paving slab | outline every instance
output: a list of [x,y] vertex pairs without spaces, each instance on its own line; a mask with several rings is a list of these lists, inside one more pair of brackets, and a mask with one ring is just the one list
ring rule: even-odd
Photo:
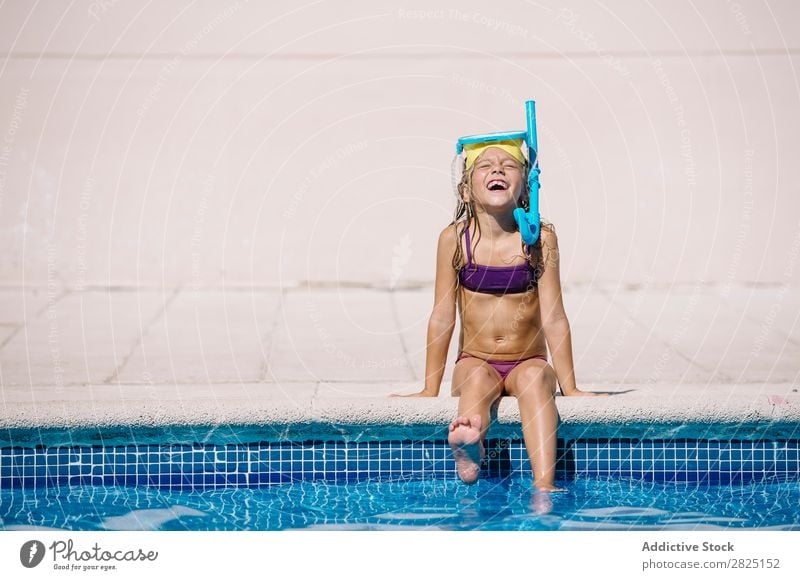
[[243,381],[248,382],[262,380],[265,374],[265,362],[279,312],[280,292],[261,291],[253,292],[208,290],[198,291],[187,290],[180,293],[169,304],[164,313],[149,330],[118,375],[118,380],[123,383],[146,382],[176,382],[195,383],[200,381],[217,382]]
[[[413,380],[421,389],[424,384],[426,358],[427,328],[434,301],[434,294],[431,287],[426,287],[421,289],[407,290],[396,290],[391,294],[397,311],[399,331],[407,350],[412,366],[414,375]],[[457,318],[456,323],[448,350],[447,361],[443,381],[451,381],[455,363],[458,353],[458,339],[460,332],[460,322]]]
[[41,289],[30,289],[4,288],[0,287],[0,325],[24,325],[37,317],[50,301],[54,302],[59,299],[65,291],[57,288],[53,290]]
[[325,292],[294,291],[287,294],[268,360],[267,380],[274,382],[305,380],[355,380],[368,381],[413,380],[414,376],[397,329],[397,321],[388,292],[348,289]]
[[0,345],[7,341],[11,336],[21,328],[21,325],[13,324],[0,324]]
[[143,333],[158,315],[167,298],[162,292],[148,292],[87,291],[70,293],[32,320],[6,344],[0,350],[0,362],[3,383],[9,385],[33,385],[50,384],[58,387],[71,384],[102,383],[110,379],[117,368],[132,351]]
[[[612,302],[607,292],[590,286],[586,288],[564,292],[565,309],[570,321],[576,374],[580,386],[586,382],[605,382],[638,383],[651,378],[666,347],[662,339],[649,328],[642,325]],[[667,384],[682,380],[705,380],[709,375],[685,359],[676,359],[662,370],[654,381]]]
[[770,339],[774,343],[790,342],[794,346],[800,345],[800,293],[796,288],[785,286],[764,288],[731,286],[721,288],[719,294],[723,302],[729,309],[733,316],[744,316],[756,325],[755,331],[757,336]]
[[662,289],[654,289],[647,292],[616,293],[612,298],[623,310],[632,314],[642,327],[650,329],[662,342],[657,366],[646,381],[661,381],[669,366],[682,359],[691,362],[692,368],[679,380],[698,381],[706,380],[731,383],[754,381],[780,382],[797,380],[800,369],[800,345],[775,335],[766,334],[748,317],[731,311],[716,294],[702,291],[669,291]]

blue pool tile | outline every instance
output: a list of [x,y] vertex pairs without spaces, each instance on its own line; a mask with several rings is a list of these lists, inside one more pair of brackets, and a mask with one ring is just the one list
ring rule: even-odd
[[247,486],[247,473],[231,473],[225,478],[228,484],[238,487]]
[[38,478],[30,476],[32,477],[22,477],[22,487],[26,489],[36,488],[42,486],[43,481],[42,483]]
[[249,473],[246,477],[246,485],[249,487],[257,487],[261,485],[269,483],[269,473]]
[[[295,442],[228,445],[219,448],[211,445],[132,445],[113,447],[36,448],[0,448],[0,490],[25,485],[61,485],[77,479],[85,484],[101,482],[128,485],[152,485],[173,488],[210,486],[215,487],[272,484],[301,479],[339,481],[369,478],[426,477],[451,478],[456,472],[446,441],[427,441],[410,442]],[[772,477],[800,479],[797,441],[704,441],[684,440],[666,441],[589,439],[577,441],[558,440],[557,475],[570,478],[577,474],[593,476],[633,477],[650,481],[697,482],[742,481]],[[530,475],[530,464],[522,441],[492,439],[486,442],[487,455],[484,468],[489,476]]]
[[68,473],[68,469],[66,465],[52,464],[48,464],[46,468],[46,474],[50,476],[66,475]]

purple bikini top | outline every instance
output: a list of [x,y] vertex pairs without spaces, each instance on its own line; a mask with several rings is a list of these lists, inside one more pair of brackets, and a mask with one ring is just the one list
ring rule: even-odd
[[[528,263],[511,266],[489,266],[473,264],[471,255],[469,225],[465,232],[465,239],[467,251],[467,264],[461,267],[459,271],[459,279],[462,286],[474,292],[494,294],[521,293],[526,291],[537,284],[534,271]],[[529,247],[525,244],[525,256],[529,257]]]

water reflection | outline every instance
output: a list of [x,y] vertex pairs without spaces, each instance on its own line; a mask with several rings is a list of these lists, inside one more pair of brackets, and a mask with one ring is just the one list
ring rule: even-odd
[[0,492],[0,529],[136,530],[410,529],[479,530],[698,530],[750,528],[800,529],[800,487],[791,482],[737,486],[706,486],[619,480],[588,479],[566,482],[568,493],[543,493],[535,490],[530,479],[485,479],[470,487],[455,480],[371,481],[346,484],[308,482],[252,489],[234,488],[196,492],[173,492],[142,488],[81,487],[6,491]]

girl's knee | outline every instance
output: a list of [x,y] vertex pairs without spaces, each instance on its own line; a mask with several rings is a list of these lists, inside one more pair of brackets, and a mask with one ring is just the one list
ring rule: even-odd
[[552,396],[555,392],[557,382],[557,378],[552,368],[548,365],[540,367],[526,367],[518,377],[517,384],[517,397],[530,395],[543,396]]
[[492,375],[489,369],[479,367],[470,370],[461,382],[459,391],[463,394],[466,392],[477,393],[486,396],[499,396],[502,392],[502,382],[497,379],[497,377]]

